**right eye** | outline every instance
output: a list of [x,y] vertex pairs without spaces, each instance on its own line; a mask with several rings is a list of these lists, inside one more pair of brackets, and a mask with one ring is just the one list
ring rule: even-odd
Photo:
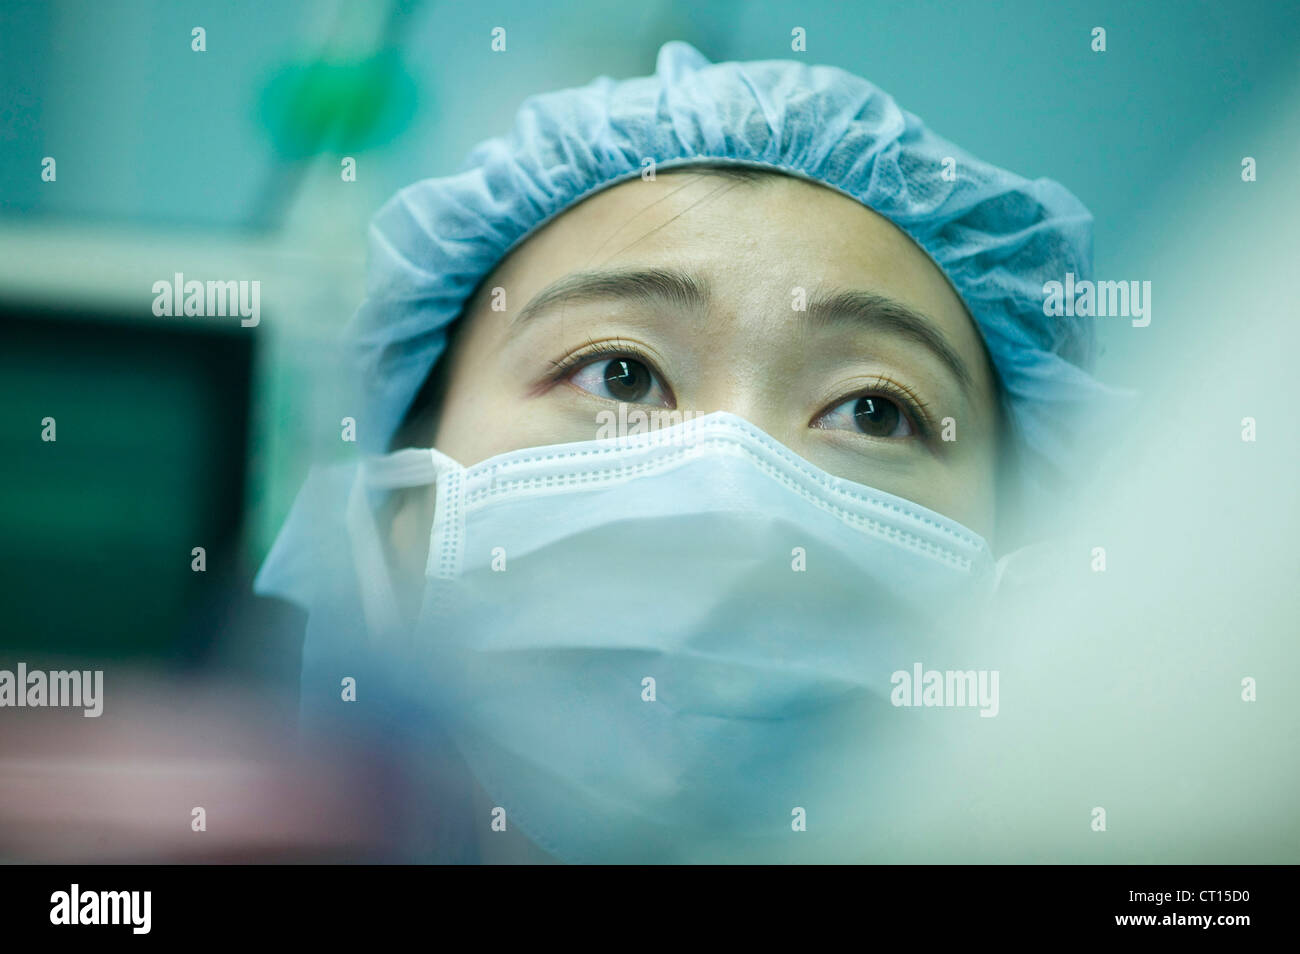
[[603,356],[578,368],[569,379],[575,385],[599,397],[618,402],[629,403],[643,403],[672,406],[666,389],[645,363],[632,357],[619,355],[611,358]]
[[894,399],[878,394],[870,394],[846,401],[821,418],[816,426],[830,428],[837,426],[872,437],[883,438],[904,438],[914,436],[915,430],[906,413]]

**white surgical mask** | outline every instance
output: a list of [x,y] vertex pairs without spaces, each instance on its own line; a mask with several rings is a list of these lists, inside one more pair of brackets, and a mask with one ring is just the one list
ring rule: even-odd
[[[406,450],[365,462],[351,500],[348,522],[371,642],[397,691],[439,720],[504,818],[552,856],[572,862],[649,862],[850,859],[850,832],[868,824],[892,788],[882,766],[907,764],[910,714],[890,704],[891,676],[972,637],[996,582],[995,564],[985,540],[956,522],[895,496],[829,475],[739,417],[721,412],[635,436],[511,451],[467,468],[435,450]],[[366,490],[432,484],[438,488],[423,601],[415,627],[403,624],[386,571]]]

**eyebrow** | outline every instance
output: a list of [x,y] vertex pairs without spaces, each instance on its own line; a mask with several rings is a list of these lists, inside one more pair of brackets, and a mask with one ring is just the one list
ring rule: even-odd
[[527,303],[514,320],[513,327],[517,328],[544,311],[561,306],[610,300],[629,299],[652,305],[666,305],[683,310],[701,311],[708,307],[710,296],[707,283],[686,272],[669,268],[645,268],[622,270],[580,272],[565,277],[549,286]]
[[[512,328],[516,329],[546,311],[563,306],[603,301],[628,300],[701,313],[707,309],[711,294],[707,281],[682,270],[667,268],[638,268],[634,269],[580,272],[565,277],[550,285],[527,303],[512,322]],[[809,299],[804,317],[811,327],[825,327],[850,325],[901,337],[920,345],[945,365],[968,394],[974,391],[974,378],[966,364],[933,319],[899,301],[876,293],[859,290],[841,290],[826,294],[815,294]]]
[[856,290],[841,290],[826,296],[815,296],[808,302],[807,315],[810,324],[821,327],[851,324],[908,339],[930,351],[953,375],[968,395],[974,392],[974,378],[967,365],[939,328],[938,323],[924,314],[894,299],[875,293]]

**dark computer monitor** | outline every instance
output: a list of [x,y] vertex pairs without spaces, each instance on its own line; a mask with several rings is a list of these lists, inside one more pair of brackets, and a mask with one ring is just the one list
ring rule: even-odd
[[[202,608],[222,599],[219,590],[247,588],[246,570],[238,565],[238,544],[243,513],[255,336],[201,319],[144,321],[117,314],[39,309],[0,303],[0,576],[4,596],[0,611],[0,652],[98,657],[137,662],[200,657],[214,638]],[[192,570],[194,547],[206,549],[206,573]],[[44,419],[55,420],[55,441],[42,440]]]

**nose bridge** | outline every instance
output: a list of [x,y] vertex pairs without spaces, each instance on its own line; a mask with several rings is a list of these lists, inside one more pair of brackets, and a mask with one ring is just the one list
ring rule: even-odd
[[699,390],[695,397],[696,409],[700,414],[723,411],[735,414],[779,439],[790,425],[792,376],[798,366],[802,341],[796,325],[799,315],[792,310],[787,318],[781,311],[782,300],[772,301],[768,290],[764,296],[746,296],[739,301],[723,303],[712,317],[710,333],[702,348],[706,358]]
[[740,391],[725,396],[718,400],[708,402],[697,409],[701,415],[719,411],[724,411],[735,415],[756,426],[768,434],[777,436],[786,426],[770,403],[759,400],[748,392]]

